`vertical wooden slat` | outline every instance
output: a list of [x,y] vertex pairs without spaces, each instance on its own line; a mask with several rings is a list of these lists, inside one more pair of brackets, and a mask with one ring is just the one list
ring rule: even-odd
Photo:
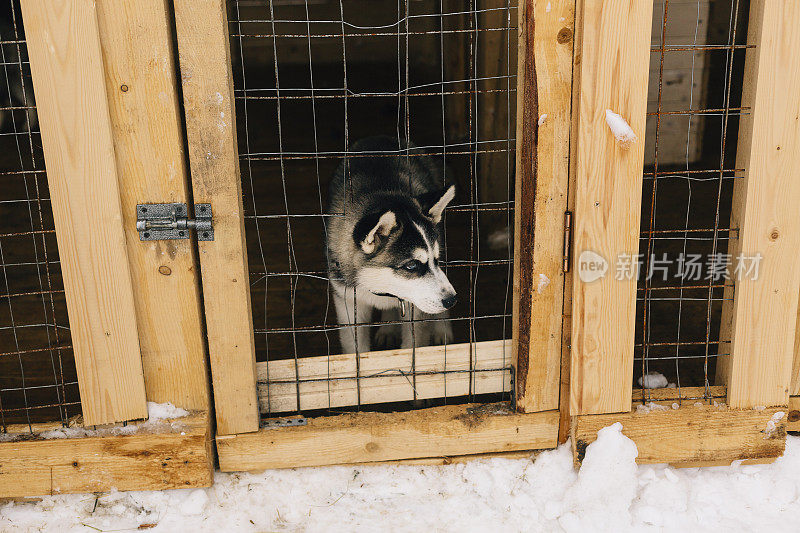
[[85,424],[92,425],[147,417],[147,413],[130,269],[128,262],[119,191],[95,4],[93,0],[66,0],[54,3],[43,0],[22,0],[22,7],[56,231]]
[[172,23],[165,0],[143,0],[134,4],[112,0],[97,1],[98,16],[117,165],[119,175],[123,215],[132,274],[147,399],[158,402],[169,402],[186,409],[208,410],[209,406],[209,387],[202,327],[199,288],[193,243],[189,240],[141,241],[135,228],[137,203],[188,202],[188,175],[184,160],[182,127],[178,104],[177,78],[172,47]]
[[257,431],[259,423],[256,384],[255,355],[241,188],[235,122],[235,115],[227,17],[224,0],[174,0],[174,6],[194,203],[212,203],[215,241],[200,241],[199,248],[204,302],[215,404],[218,435]]
[[736,166],[744,169],[744,178],[736,180],[734,187],[731,226],[739,229],[739,237],[729,250],[736,265],[736,256],[761,254],[757,280],[747,276],[735,280],[734,300],[723,320],[730,320],[731,355],[724,367],[727,372],[728,404],[735,409],[788,404],[800,282],[800,263],[797,259],[800,240],[797,211],[800,204],[800,180],[797,175],[800,162],[800,35],[800,5],[796,2],[772,2],[753,0],[750,9],[748,42],[757,45],[746,52],[742,105],[751,109],[740,120]]
[[567,209],[573,40],[575,0],[526,0],[519,5],[519,50],[517,86],[517,158],[515,214],[515,236],[514,317],[514,347],[517,354],[516,407],[523,412],[557,409],[559,404],[559,382],[562,340],[561,336],[564,287],[563,259],[564,213]]
[[[582,16],[582,40],[579,46],[580,66],[577,131],[571,137],[576,140],[576,192],[574,222],[572,343],[570,415],[629,411],[631,406],[636,278],[616,280],[615,264],[620,254],[637,255],[640,214],[652,2],[623,0],[585,0]],[[638,137],[638,141],[626,145],[617,140],[606,122],[606,113],[608,109],[624,117]],[[593,281],[584,281],[580,274],[590,258],[581,254],[592,252],[603,258],[609,267],[605,275]]]

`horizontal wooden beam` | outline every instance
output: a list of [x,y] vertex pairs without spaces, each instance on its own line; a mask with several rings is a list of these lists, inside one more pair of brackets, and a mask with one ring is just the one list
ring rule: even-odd
[[657,403],[664,401],[684,401],[695,400],[699,401],[704,398],[724,399],[726,396],[726,388],[723,386],[710,386],[707,390],[703,387],[660,388],[652,389],[633,389],[632,394],[632,398],[634,402],[634,409],[636,408],[636,404],[644,401]]
[[213,478],[213,456],[210,443],[210,428],[207,414],[200,414],[175,421],[182,426],[179,431],[147,433],[119,436],[96,436],[81,438],[0,442],[0,497],[15,497],[82,492],[99,492],[113,490],[155,490],[210,486]]
[[[617,422],[621,422],[623,434],[635,442],[639,452],[637,463],[669,463],[673,464],[707,462],[722,463],[742,459],[762,459],[778,457],[783,454],[786,435],[786,422],[785,409],[771,408],[760,410],[735,410],[705,404],[699,405],[688,401],[676,408],[668,405],[663,409],[637,410],[627,413],[576,416],[572,421],[573,452],[577,462],[582,461],[588,445],[595,441],[599,430]],[[778,412],[784,412],[771,428],[770,422]]]
[[[257,363],[259,405],[262,412],[275,413],[357,405],[362,404],[371,404],[458,396],[511,391],[511,341],[498,340],[445,346],[418,347],[412,355],[412,349],[402,349],[359,353],[358,361],[360,378],[356,378],[356,354],[349,354],[303,358]],[[296,400],[299,387],[300,403]]]
[[245,471],[267,469],[359,463],[524,450],[548,449],[556,446],[558,427],[558,411],[522,414],[511,412],[505,404],[483,404],[440,407],[400,413],[357,413],[311,419],[303,426],[263,429],[255,433],[221,436],[216,439],[221,471]]

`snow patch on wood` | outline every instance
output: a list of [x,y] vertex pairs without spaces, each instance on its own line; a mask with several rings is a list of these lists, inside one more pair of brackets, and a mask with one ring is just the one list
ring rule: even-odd
[[633,130],[626,120],[620,115],[607,108],[606,111],[606,120],[607,124],[617,140],[623,147],[627,148],[632,143],[637,141],[637,137]]

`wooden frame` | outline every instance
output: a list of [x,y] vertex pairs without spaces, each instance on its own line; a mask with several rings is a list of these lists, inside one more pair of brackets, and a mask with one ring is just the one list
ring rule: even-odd
[[[600,429],[618,421],[639,450],[638,461],[690,465],[769,460],[783,453],[786,431],[800,428],[800,340],[797,336],[800,265],[787,260],[800,245],[793,208],[800,200],[800,183],[791,175],[800,162],[800,38],[791,30],[800,23],[800,7],[752,0],[746,81],[742,104],[752,111],[741,120],[737,165],[747,173],[736,185],[731,225],[740,231],[730,253],[762,252],[761,279],[739,281],[722,321],[732,341],[731,358],[721,360],[719,378],[727,386],[650,390],[646,394],[632,389],[634,285],[608,277],[592,282],[579,279],[581,251],[592,250],[611,262],[618,253],[635,254],[644,142],[621,145],[605,123],[606,108],[621,114],[641,137],[644,130],[651,4],[618,0],[524,0],[519,7],[519,48],[513,340],[448,346],[448,369],[473,363],[496,369],[511,346],[515,368],[516,412],[507,404],[445,406],[402,413],[357,413],[306,419],[303,425],[259,429],[259,400],[273,412],[295,410],[298,386],[305,389],[302,410],[352,404],[354,371],[351,355],[304,359],[298,368],[285,362],[255,363],[237,150],[225,3],[221,0],[174,1],[193,200],[214,204],[215,241],[198,243],[199,255],[190,241],[140,243],[134,225],[136,203],[190,202],[171,34],[171,16],[164,1],[148,0],[134,8],[110,1],[68,0],[56,7],[39,0],[22,0],[67,294],[87,425],[146,417],[146,400],[171,403],[193,411],[189,417],[124,435],[103,432],[81,438],[42,440],[36,437],[0,443],[0,498],[60,492],[171,488],[210,485],[214,471],[197,261],[202,258],[204,301],[215,398],[220,468],[224,471],[396,461],[440,464],[491,453],[529,456],[531,450],[553,448],[570,433],[577,462]],[[442,397],[442,376],[419,376],[413,388],[403,375],[382,375],[386,370],[410,366],[408,350],[360,354],[361,368],[379,375],[361,390],[363,404]],[[447,377],[447,390],[509,391],[509,374],[501,372]],[[575,211],[573,272],[564,274],[562,251],[564,211]],[[439,370],[441,346],[416,349],[417,368]],[[270,381],[283,380],[269,395],[258,393],[257,378],[269,368]],[[79,232],[88,224],[85,206],[98,210],[104,223]],[[330,363],[336,384],[319,384],[314,377],[327,375]],[[136,46],[143,27],[151,48]]]
[[[554,446],[557,438],[563,294],[563,240],[568,174],[574,0],[526,0],[520,9],[519,94],[518,145],[522,152],[518,165],[517,209],[515,240],[514,315],[524,316],[522,329],[515,326],[509,362],[515,366],[519,410],[530,414],[491,416],[480,436],[473,439],[461,429],[453,440],[454,425],[469,407],[440,408],[403,414],[314,418],[305,427],[258,430],[257,399],[273,413],[297,409],[297,387],[304,388],[303,410],[352,403],[354,371],[347,356],[302,360],[299,369],[280,361],[255,364],[247,287],[246,251],[243,242],[241,197],[235,129],[223,117],[234,117],[225,3],[220,0],[178,1],[175,6],[179,58],[181,66],[190,162],[195,200],[215,205],[215,241],[199,244],[216,411],[218,449],[224,470],[314,464],[434,457],[442,454],[442,445],[456,455]],[[326,437],[347,446],[347,438],[359,439],[384,422],[387,428],[408,419],[434,426],[435,430],[407,450],[399,451],[390,439],[359,459],[358,453],[339,454],[325,450],[314,432],[324,427]],[[417,380],[415,394],[403,377],[385,376],[370,382],[367,393],[375,392],[375,402],[441,396],[441,377]],[[380,354],[393,362],[380,361],[377,354],[359,354],[362,365],[375,363],[375,368],[402,368],[409,356],[407,349]],[[488,387],[485,391],[506,391],[511,384],[504,376],[475,379],[474,387]],[[273,449],[278,436],[292,449],[291,441],[302,442],[313,460]],[[509,345],[500,341],[477,344],[478,353],[486,349],[486,362],[500,358]],[[469,347],[447,346],[448,366],[472,356]],[[339,379],[331,386],[313,381],[322,363],[326,375],[331,362]],[[268,371],[271,379],[286,382],[265,392],[256,390],[256,378]],[[421,357],[437,369],[439,348],[416,350],[417,364]],[[447,377],[447,388],[469,385],[470,377]],[[548,146],[547,155],[536,159],[536,142]],[[517,428],[536,428],[533,434],[517,435]],[[340,433],[333,429],[345,420],[348,430]],[[527,231],[535,228],[537,240]],[[534,16],[541,20],[535,29]],[[444,444],[459,439],[461,444]]]
[[[800,417],[795,401],[788,401],[800,279],[800,265],[790,259],[799,245],[793,210],[800,199],[800,183],[793,176],[800,148],[800,60],[795,53],[800,43],[791,29],[800,21],[800,7],[755,0],[750,6],[749,43],[757,45],[747,50],[743,105],[751,111],[740,123],[737,168],[745,168],[745,177],[735,183],[731,227],[740,229],[728,252],[735,257],[739,252],[763,254],[763,267],[757,280],[737,279],[732,303],[724,306],[721,338],[731,338],[731,357],[718,360],[718,380],[728,386],[715,386],[713,405],[683,400],[676,389],[648,390],[648,397],[656,399],[641,410],[631,403],[632,341],[613,346],[598,336],[620,327],[632,340],[634,304],[632,291],[619,307],[608,305],[607,294],[588,300],[581,295],[585,282],[575,279],[572,370],[571,375],[571,430],[576,460],[580,460],[587,444],[596,438],[597,430],[616,422],[622,423],[624,433],[635,441],[639,450],[638,462],[668,462],[693,465],[726,462],[738,459],[767,460],[782,455],[786,429],[797,425]],[[576,150],[577,218],[593,205],[580,199],[588,176],[581,172],[581,144],[592,141],[584,129],[585,108],[580,106]],[[593,56],[600,48],[584,41],[580,75],[584,80],[588,71],[596,82],[596,64],[602,65],[615,50],[608,46]],[[584,26],[584,40],[604,24],[595,12],[591,25]],[[594,339],[578,336],[586,333],[585,317],[592,317]],[[683,389],[682,397],[703,397],[707,391]],[[602,3],[586,0],[585,17]],[[599,242],[617,242],[612,234],[602,236]],[[590,347],[598,348],[594,358],[587,357]],[[614,318],[601,311],[615,308]],[[603,380],[604,372],[617,377]],[[582,229],[576,230],[576,239],[580,239]],[[608,146],[606,157],[615,149]],[[792,409],[786,417],[787,404]]]
[[[43,439],[41,432],[62,427],[59,423],[7,428],[20,436],[0,441],[0,498],[71,492],[179,488],[211,485],[213,477],[209,393],[195,259],[190,241],[140,242],[135,227],[135,204],[144,202],[187,201],[188,191],[172,42],[171,16],[166,2],[146,0],[133,7],[110,0],[68,0],[56,6],[37,0],[22,0],[23,16],[38,107],[72,333],[78,369],[83,417],[74,423],[101,427],[81,437]],[[147,401],[168,402],[191,411],[187,417],[161,423],[129,423],[125,429],[106,425],[110,422],[147,418]],[[148,39],[144,48],[137,39]]]
[[255,351],[244,227],[241,184],[235,122],[235,114],[226,6],[225,0],[175,0],[174,5],[192,186],[195,203],[212,203],[215,240],[198,242],[202,273],[205,313],[218,435],[257,431],[259,419],[256,385]]

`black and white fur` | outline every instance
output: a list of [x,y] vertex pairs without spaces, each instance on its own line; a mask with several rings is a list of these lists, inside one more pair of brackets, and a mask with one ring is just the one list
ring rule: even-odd
[[[328,214],[335,215],[328,218],[327,239],[328,267],[339,324],[369,323],[375,310],[381,311],[381,321],[400,321],[399,299],[412,304],[415,320],[433,317],[446,318],[446,313],[456,302],[456,291],[438,264],[441,253],[441,220],[445,208],[455,195],[454,185],[443,187],[442,173],[429,156],[416,155],[415,145],[409,145],[410,158],[405,155],[406,143],[390,137],[370,137],[357,142],[351,148],[352,152],[371,152],[375,156],[349,158],[338,167],[330,186]],[[453,339],[449,321],[416,322],[413,332],[409,324],[380,326],[374,338],[376,347],[390,347],[399,338],[403,347],[445,343]],[[344,353],[368,352],[373,346],[367,327],[347,327],[339,330]],[[411,306],[407,306],[405,321],[411,318]]]

